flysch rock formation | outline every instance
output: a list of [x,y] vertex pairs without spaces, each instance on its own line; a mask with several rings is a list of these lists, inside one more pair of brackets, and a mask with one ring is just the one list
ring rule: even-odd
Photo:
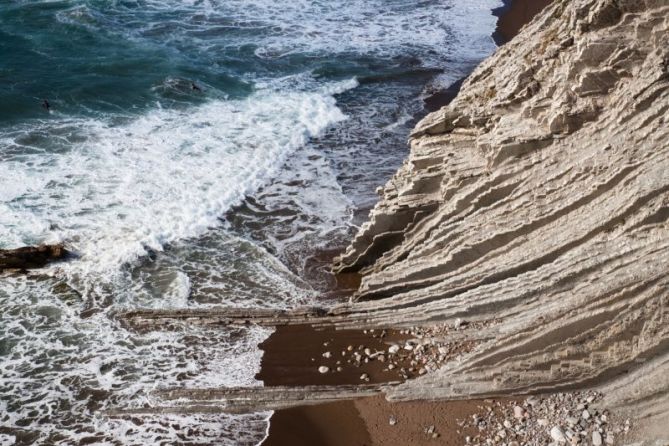
[[557,0],[474,71],[454,102],[420,121],[410,137],[411,154],[396,174],[379,192],[381,199],[345,253],[336,259],[335,271],[361,271],[362,283],[352,302],[332,312],[378,325],[423,325],[439,322],[496,320],[488,333],[471,333],[486,340],[473,352],[422,377],[385,390],[390,399],[442,398],[449,399],[556,391],[604,385],[608,405],[632,409],[669,440],[669,0]]

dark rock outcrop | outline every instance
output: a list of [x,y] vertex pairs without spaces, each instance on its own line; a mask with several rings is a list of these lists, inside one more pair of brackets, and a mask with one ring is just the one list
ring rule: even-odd
[[61,243],[55,245],[43,245],[32,247],[23,247],[15,249],[4,250],[0,250],[0,270],[11,269],[17,269],[22,270],[39,268],[43,267],[52,262],[63,259],[70,254]]

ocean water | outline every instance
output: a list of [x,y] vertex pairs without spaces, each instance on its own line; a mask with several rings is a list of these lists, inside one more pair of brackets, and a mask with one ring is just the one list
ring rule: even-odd
[[[266,434],[270,413],[228,416],[171,416],[112,419],[101,414],[106,409],[143,407],[160,404],[150,395],[152,389],[175,386],[263,385],[254,379],[261,359],[257,346],[271,331],[255,327],[225,330],[195,328],[142,334],[123,329],[110,315],[124,308],[178,308],[219,305],[286,308],[323,301],[334,286],[326,265],[331,254],[345,245],[376,199],[374,190],[391,176],[407,153],[406,137],[417,117],[424,113],[421,96],[463,76],[496,48],[490,36],[497,21],[491,12],[501,0],[4,0],[0,8],[0,249],[61,241],[77,254],[72,260],[24,275],[0,274],[0,445],[49,445],[258,444]],[[51,103],[48,111],[40,105],[45,98]]]

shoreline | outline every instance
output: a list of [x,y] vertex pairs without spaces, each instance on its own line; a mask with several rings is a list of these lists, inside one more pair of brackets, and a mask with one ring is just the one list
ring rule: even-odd
[[[467,437],[474,437],[479,431],[473,426],[466,427],[463,420],[476,418],[480,412],[493,414],[503,406],[495,400],[388,402],[383,395],[370,397],[311,406],[304,406],[276,411],[271,416],[266,438],[261,444],[265,446],[366,446],[386,444],[439,445],[455,446],[464,444]],[[381,349],[383,344],[404,339],[402,333],[392,332],[382,341],[372,338],[367,332],[352,330],[317,330],[309,326],[279,327],[260,347],[264,352],[260,370],[255,378],[263,381],[265,386],[290,385],[335,385],[359,383],[362,376],[367,376],[367,382],[384,383],[400,379],[375,361],[351,369],[345,368],[339,373],[331,369],[326,373],[318,373],[324,349],[343,353],[350,346],[360,343]],[[492,36],[498,46],[510,40],[528,22],[553,0],[504,0],[505,5],[492,11],[500,19]],[[425,110],[429,113],[449,104],[457,95],[466,76],[443,90],[433,93],[424,99]],[[354,280],[337,280],[338,286],[329,295],[345,296],[361,279],[356,276]],[[333,368],[338,367],[336,363],[327,365]]]

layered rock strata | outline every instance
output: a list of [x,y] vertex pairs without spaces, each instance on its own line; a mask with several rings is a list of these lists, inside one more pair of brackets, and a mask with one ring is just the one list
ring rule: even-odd
[[386,390],[392,399],[452,398],[565,390],[607,383],[613,403],[628,407],[641,407],[649,418],[669,413],[669,213],[669,0],[557,0],[523,29],[519,35],[479,66],[465,83],[458,97],[448,106],[423,118],[411,135],[411,154],[397,173],[379,192],[381,199],[347,251],[336,260],[336,271],[359,271],[365,276],[352,304],[335,309],[332,313],[370,324],[417,325],[461,319],[472,321],[498,320],[485,334],[472,330],[471,337],[488,339],[475,351],[429,375]]

